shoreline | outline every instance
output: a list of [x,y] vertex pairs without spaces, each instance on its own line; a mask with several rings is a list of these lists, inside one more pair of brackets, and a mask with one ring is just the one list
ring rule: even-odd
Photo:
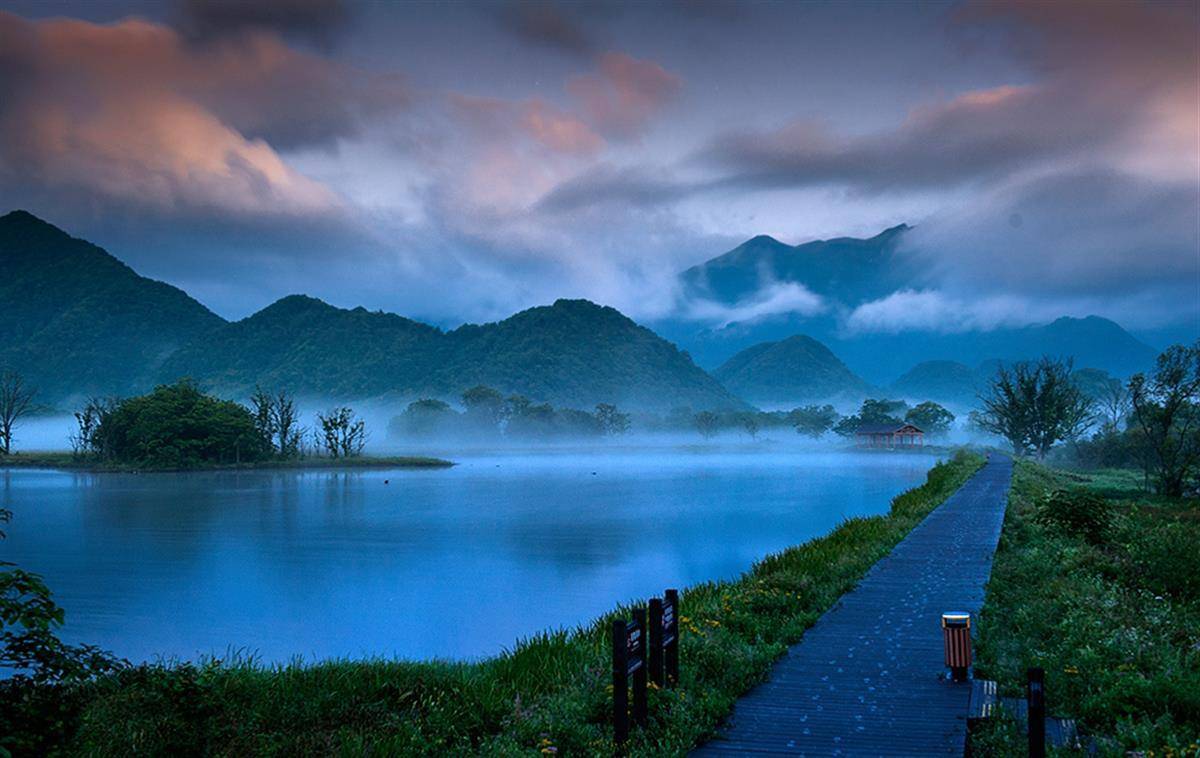
[[327,458],[319,457],[224,464],[211,464],[189,467],[147,467],[134,464],[117,463],[80,459],[68,452],[35,452],[31,453],[16,453],[0,458],[0,470],[37,468],[90,473],[189,473],[219,471],[319,470],[358,468],[367,469],[423,469],[448,468],[457,465],[454,461],[436,457],[416,456],[362,456],[347,458]]

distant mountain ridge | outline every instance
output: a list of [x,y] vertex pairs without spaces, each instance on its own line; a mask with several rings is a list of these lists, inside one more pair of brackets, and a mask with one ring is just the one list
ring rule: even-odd
[[589,408],[599,402],[663,411],[682,405],[702,409],[742,408],[744,404],[670,343],[611,308],[584,301],[560,300],[550,306],[529,309],[497,323],[464,326],[449,332],[390,313],[341,309],[305,295],[287,296],[242,321],[227,322],[175,287],[142,277],[102,249],[70,235],[22,210],[0,217],[0,310],[5,316],[0,368],[18,369],[39,392],[38,403],[71,403],[86,395],[129,395],[187,376],[226,396],[245,397],[257,385],[325,398],[352,400],[385,397],[403,401],[422,394],[450,397],[477,383],[562,406]]
[[1095,316],[1080,318],[1063,317],[1047,324],[958,332],[904,330],[854,333],[847,329],[843,318],[851,308],[902,291],[928,287],[927,272],[915,267],[915,258],[897,253],[912,228],[902,223],[867,239],[842,237],[792,246],[760,234],[728,252],[681,272],[680,283],[686,299],[701,299],[730,308],[756,300],[780,283],[798,283],[825,301],[827,308],[811,316],[787,312],[745,323],[735,321],[719,328],[682,317],[666,318],[651,324],[657,331],[689,352],[699,365],[713,370],[738,352],[758,343],[779,341],[796,334],[806,334],[827,346],[855,373],[875,385],[886,385],[923,361],[952,361],[972,365],[994,358],[1007,361],[1031,359],[1045,354],[1074,358],[1076,365],[1100,368],[1121,377],[1150,368],[1157,352],[1110,320]]
[[734,393],[753,403],[767,407],[792,407],[804,403],[829,400],[840,397],[857,398],[869,392],[871,387],[847,368],[824,344],[804,335],[796,335],[784,340],[754,345],[736,354],[714,371],[713,375]]
[[689,295],[705,297],[726,304],[737,303],[769,284],[779,282],[799,282],[817,294],[832,296],[845,304],[856,304],[885,296],[906,283],[911,285],[912,271],[894,255],[900,239],[911,227],[901,223],[867,239],[845,237],[814,241],[791,246],[766,235],[759,235],[724,254],[683,271],[681,279]]
[[222,393],[237,396],[248,394],[256,384],[288,388],[300,395],[408,399],[422,394],[452,398],[478,383],[558,405],[588,408],[603,401],[626,407],[664,411],[680,406],[700,408],[737,408],[745,405],[672,345],[613,309],[582,300],[557,300],[553,305],[528,309],[497,323],[464,326],[447,332],[390,313],[338,309],[313,298],[292,295],[243,320],[226,325],[173,354],[161,370],[162,381],[186,375]]

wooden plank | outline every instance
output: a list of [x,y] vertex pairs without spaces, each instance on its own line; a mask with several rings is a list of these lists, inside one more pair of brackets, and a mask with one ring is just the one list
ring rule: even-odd
[[979,612],[1001,528],[1012,468],[1010,459],[995,454],[987,464],[869,571],[857,587],[837,602],[773,668],[769,680],[743,697],[715,739],[696,749],[692,755],[962,755],[965,748],[967,716],[971,700],[971,683],[952,683],[945,678],[940,613],[947,611]]

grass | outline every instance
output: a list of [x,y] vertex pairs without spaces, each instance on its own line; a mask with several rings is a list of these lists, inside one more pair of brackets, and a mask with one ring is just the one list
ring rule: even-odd
[[[1095,736],[1101,754],[1125,755],[1127,750],[1155,756],[1200,755],[1200,547],[1200,501],[1165,498],[1143,494],[1141,472],[1103,471],[1090,474],[1059,472],[1023,460],[1016,465],[1007,515],[980,623],[976,675],[997,680],[1004,695],[1022,696],[1026,668],[1038,665],[1046,670],[1048,707],[1053,715],[1076,718],[1083,730]],[[1024,756],[1024,739],[1011,724],[997,723],[973,740],[974,754],[988,756]],[[1055,509],[1072,499],[1093,504],[1086,526]],[[1079,493],[1072,496],[1050,494],[1065,489]]]
[[[191,471],[255,470],[355,468],[436,468],[454,466],[453,462],[433,457],[407,456],[378,456],[365,455],[349,458],[307,457],[292,459],[276,459],[236,464],[203,464],[183,470]],[[151,468],[134,464],[103,461],[79,457],[69,452],[20,452],[0,457],[0,468],[47,468],[111,473],[172,472],[177,469]]]
[[[262,755],[334,754],[341,755],[612,755],[609,625],[612,619],[629,616],[629,607],[621,607],[585,628],[541,635],[521,642],[509,653],[474,663],[363,661],[265,667],[246,661],[140,665],[71,693],[79,704],[64,726],[58,745],[73,753],[93,755],[165,754]],[[681,596],[681,681],[677,689],[650,692],[651,724],[643,731],[635,730],[629,749],[633,755],[680,755],[711,734],[739,696],[764,679],[772,663],[921,520],[968,479],[984,463],[979,455],[963,452],[931,469],[924,484],[894,498],[889,515],[849,519],[828,535],[763,559],[737,580],[706,583],[685,590]],[[37,749],[54,748],[57,734]]]

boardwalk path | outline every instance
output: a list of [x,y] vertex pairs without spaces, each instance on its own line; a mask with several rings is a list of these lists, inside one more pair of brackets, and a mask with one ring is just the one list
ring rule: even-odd
[[819,619],[773,668],[768,681],[743,697],[718,737],[692,753],[703,756],[786,754],[797,755],[895,756],[900,755],[964,755],[969,684],[953,684],[940,678],[943,664],[940,613],[953,610],[979,611],[1001,528],[1012,469],[1012,460],[994,454],[987,465],[912,531],[889,555],[876,564],[858,586]]

